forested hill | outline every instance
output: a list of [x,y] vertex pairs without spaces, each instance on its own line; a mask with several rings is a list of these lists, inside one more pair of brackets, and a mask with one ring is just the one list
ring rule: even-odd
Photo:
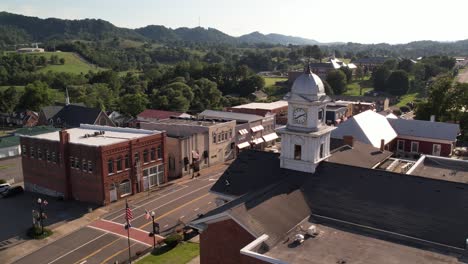
[[4,12],[0,12],[0,45],[10,45],[27,42],[37,41],[42,42],[54,39],[61,40],[101,40],[118,37],[123,39],[140,40],[152,40],[167,43],[181,41],[187,42],[227,44],[237,44],[244,43],[251,44],[262,43],[287,45],[288,44],[300,45],[309,44],[318,44],[318,41],[295,37],[287,36],[279,34],[272,34],[264,35],[257,32],[238,37],[233,37],[213,28],[206,29],[201,27],[191,28],[182,27],[182,28],[173,29],[157,25],[151,25],[136,29],[119,28],[109,22],[99,19],[66,20],[62,19],[52,18],[43,19]]

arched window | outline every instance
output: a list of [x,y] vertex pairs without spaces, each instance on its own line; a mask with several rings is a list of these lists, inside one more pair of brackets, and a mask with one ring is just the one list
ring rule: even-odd
[[156,160],[156,150],[153,146],[153,148],[151,148],[150,155],[150,157],[152,161]]
[[158,159],[162,159],[163,158],[162,153],[162,149],[160,145],[157,147],[157,155]]
[[116,159],[117,165],[117,171],[122,171],[122,158],[121,156],[119,157],[118,157],[117,161]]
[[144,163],[145,163],[149,162],[148,151],[146,148],[143,152],[143,157]]
[[125,155],[125,169],[129,169],[130,168],[130,164],[129,155],[127,155],[129,154]]
[[108,162],[108,174],[112,174],[114,171],[114,163],[113,159],[109,159]]

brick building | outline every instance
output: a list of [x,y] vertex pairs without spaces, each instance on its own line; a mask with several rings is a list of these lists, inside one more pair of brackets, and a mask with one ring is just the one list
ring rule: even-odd
[[165,146],[166,136],[164,132],[91,125],[82,125],[78,128],[65,130],[33,136],[22,136],[20,140],[22,152],[22,162],[25,186],[26,190],[54,196],[100,204],[107,204],[120,198],[146,190],[154,185],[158,185],[167,181],[166,154]]
[[276,124],[283,125],[287,123],[288,105],[286,101],[281,100],[276,102],[266,103],[250,103],[226,108],[226,111],[240,113],[252,114],[262,116],[267,116],[275,113],[276,120]]

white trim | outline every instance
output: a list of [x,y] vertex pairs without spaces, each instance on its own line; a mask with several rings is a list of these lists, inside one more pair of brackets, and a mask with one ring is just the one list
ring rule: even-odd
[[[191,221],[190,225],[191,224],[196,225],[198,224],[210,222],[211,223],[215,223],[223,220],[220,219],[225,219],[223,218],[228,217],[228,214],[224,211],[218,214],[206,217],[202,217],[202,218]],[[214,221],[217,220],[219,221]]]
[[279,138],[278,135],[274,132],[263,136],[264,141],[267,142],[275,140],[278,138]]
[[237,148],[242,149],[250,146],[250,143],[248,142],[244,142],[239,144],[238,143]]
[[228,201],[229,202],[240,197],[241,196],[228,195],[214,191],[210,190],[209,192],[216,195],[216,196],[220,196],[218,197]]
[[[432,144],[432,155],[434,156],[440,156],[442,151],[442,145],[440,144]],[[438,146],[439,146],[439,151],[438,155],[437,155],[434,153],[435,151],[435,147]]]
[[[400,151],[405,152],[405,140],[399,139],[397,139],[397,151]],[[402,149],[400,149],[400,142],[402,142]]]
[[413,171],[422,163],[423,163],[426,157],[425,155],[422,155],[417,161],[406,173],[408,175],[412,174]]
[[[410,152],[413,153],[419,153],[419,142],[417,141],[411,141],[410,146]],[[416,144],[416,151],[413,151],[413,144]]]
[[276,264],[286,264],[288,263],[283,261],[252,251],[252,249],[256,247],[265,241],[269,238],[269,236],[265,234],[263,234],[240,250],[240,253],[247,256],[266,262]]

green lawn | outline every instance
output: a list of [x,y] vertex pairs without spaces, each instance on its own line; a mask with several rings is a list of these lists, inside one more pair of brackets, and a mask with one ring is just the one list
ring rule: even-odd
[[65,65],[48,65],[38,70],[38,72],[46,72],[50,71],[55,72],[63,72],[79,74],[81,73],[85,74],[90,71],[98,71],[103,69],[92,65],[88,63],[82,59],[76,54],[72,52],[46,52],[42,53],[36,53],[30,55],[37,56],[45,56],[49,60],[51,55],[56,55],[60,58],[58,59],[65,58]]
[[199,244],[195,243],[185,242],[187,243],[182,243],[172,249],[168,249],[167,247],[158,248],[149,255],[137,262],[139,264],[153,264],[151,263],[158,264],[183,264],[187,263],[194,258],[199,255]]
[[265,86],[266,88],[268,87],[275,86],[276,82],[282,81],[286,81],[288,79],[284,77],[264,77],[265,82]]
[[400,97],[400,102],[397,104],[395,105],[398,107],[406,106],[406,104],[412,101],[413,101],[419,97],[419,93],[409,93],[411,94],[407,94]]
[[[15,87],[17,91],[21,92],[24,91],[24,86],[12,86]],[[3,91],[9,88],[10,87],[12,87],[8,85],[6,86],[0,86],[0,91]]]
[[362,94],[360,95],[364,95],[367,92],[373,90],[372,83],[369,79],[369,77],[367,77],[362,80],[353,80],[352,83],[351,83],[347,85],[347,90],[343,95],[355,96],[359,96],[360,94],[360,90],[362,87]]
[[[53,101],[55,102],[59,102],[63,103],[65,99],[65,95],[64,92],[54,89],[50,89],[52,96]],[[23,92],[24,90],[24,86],[13,86],[14,87],[16,88],[18,92]],[[0,91],[3,91],[7,89],[11,86],[0,86]]]

